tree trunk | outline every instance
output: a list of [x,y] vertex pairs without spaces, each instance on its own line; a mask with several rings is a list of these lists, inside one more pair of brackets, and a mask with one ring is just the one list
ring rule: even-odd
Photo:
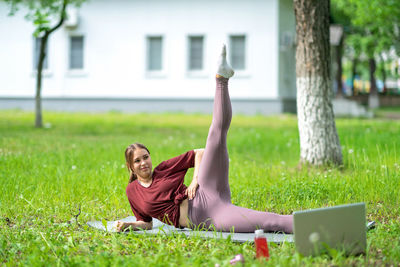
[[42,75],[43,65],[46,54],[45,52],[49,36],[62,25],[65,19],[66,13],[65,15],[67,5],[69,0],[64,0],[60,12],[60,18],[58,22],[54,27],[50,29],[45,31],[40,43],[40,51],[38,64],[37,69],[36,89],[35,102],[35,127],[39,128],[43,127],[42,115],[41,98],[41,93]]
[[342,165],[342,154],[338,135],[336,129],[332,104],[332,95],[330,73],[329,17],[329,9],[330,5],[329,0],[295,0],[294,5],[296,20],[297,45],[296,50],[296,73],[297,95],[297,107],[298,123],[300,139],[300,161],[302,164],[307,163],[314,165],[333,164]]
[[352,74],[351,81],[352,83],[351,88],[353,97],[355,95],[356,95],[355,87],[354,83],[355,81],[355,77],[357,73],[357,69],[358,59],[357,57],[354,57],[352,63]]
[[381,70],[383,86],[383,94],[386,94],[387,93],[386,80],[387,75],[386,74],[385,66],[385,62],[383,58],[382,54],[380,55],[382,64],[381,65]]
[[375,73],[376,69],[376,62],[374,58],[372,56],[369,60],[369,65],[370,85],[370,90],[368,100],[368,104],[369,108],[378,108],[379,106],[379,98],[376,85]]
[[342,79],[342,75],[343,71],[342,66],[343,46],[343,39],[342,37],[339,43],[337,47],[336,45],[336,55],[337,71],[336,75],[337,89],[337,97],[339,98],[343,98],[344,96]]
[[42,116],[41,97],[41,91],[42,77],[43,65],[46,54],[45,52],[49,35],[48,36],[47,31],[44,36],[42,38],[41,37],[39,58],[37,68],[36,90],[35,101],[35,127],[40,128],[44,127],[43,126]]

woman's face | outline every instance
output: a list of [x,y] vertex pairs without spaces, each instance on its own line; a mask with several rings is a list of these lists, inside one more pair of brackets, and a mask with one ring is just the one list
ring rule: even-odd
[[134,151],[133,166],[131,166],[131,168],[134,174],[136,174],[138,178],[148,179],[151,175],[152,171],[152,165],[151,158],[148,152],[144,149],[139,148]]

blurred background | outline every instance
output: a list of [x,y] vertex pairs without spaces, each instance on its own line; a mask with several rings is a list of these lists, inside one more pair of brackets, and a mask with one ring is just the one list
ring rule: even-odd
[[[275,114],[296,112],[295,37],[295,19],[292,0],[206,0],[202,1],[186,0],[131,0],[90,0],[76,6],[71,3],[67,8],[67,17],[62,26],[49,37],[43,69],[42,100],[44,110],[98,112],[114,111],[131,112],[192,112],[210,113],[214,91],[214,75],[221,44],[227,43],[228,59],[236,72],[230,85],[234,113],[246,114]],[[362,0],[332,0],[330,37],[331,51],[332,94],[335,113],[339,115],[368,116],[367,107],[400,106],[399,27],[396,21],[400,6],[394,1],[373,0],[367,8]],[[34,37],[35,24],[27,18],[28,8],[23,6],[10,16],[10,1],[0,2],[0,33],[2,37],[0,44],[0,109],[33,110],[40,37]],[[376,101],[369,101],[370,94],[375,96]],[[57,15],[48,16],[56,22]]]

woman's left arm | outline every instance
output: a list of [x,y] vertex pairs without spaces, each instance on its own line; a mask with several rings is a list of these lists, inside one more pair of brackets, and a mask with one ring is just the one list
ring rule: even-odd
[[189,186],[186,191],[187,194],[189,199],[193,199],[195,196],[196,191],[198,187],[198,174],[200,163],[201,162],[204,151],[204,149],[194,149],[195,157],[193,178],[191,183]]

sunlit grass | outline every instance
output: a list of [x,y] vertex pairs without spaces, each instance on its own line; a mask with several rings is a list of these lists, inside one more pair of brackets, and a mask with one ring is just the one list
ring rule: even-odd
[[[124,192],[129,177],[124,165],[124,148],[134,142],[142,142],[150,148],[154,166],[164,160],[194,148],[204,147],[207,133],[211,119],[210,115],[161,114],[139,114],[131,115],[115,113],[97,114],[44,113],[46,129],[33,128],[34,114],[18,111],[0,111],[0,118],[0,217],[0,262],[9,266],[20,265],[152,265],[229,265],[229,261],[235,254],[242,253],[248,264],[264,265],[254,259],[254,249],[251,243],[239,244],[224,240],[205,240],[181,236],[171,237],[160,236],[150,237],[137,236],[132,233],[125,235],[103,233],[89,228],[84,223],[89,220],[114,219],[125,217],[132,214]],[[368,252],[366,256],[346,258],[342,255],[305,258],[296,253],[293,244],[271,245],[271,258],[268,265],[374,265],[399,263],[400,259],[400,196],[400,122],[380,119],[337,119],[337,125],[344,157],[343,168],[298,168],[299,148],[297,121],[292,114],[272,117],[258,116],[234,116],[228,138],[228,147],[230,155],[230,177],[232,200],[235,204],[255,209],[283,213],[290,213],[297,210],[364,201],[367,205],[368,220],[377,220],[377,228],[368,234]],[[80,206],[82,211],[78,218],[78,225],[73,219]],[[192,171],[188,172],[186,183],[190,182]]]

